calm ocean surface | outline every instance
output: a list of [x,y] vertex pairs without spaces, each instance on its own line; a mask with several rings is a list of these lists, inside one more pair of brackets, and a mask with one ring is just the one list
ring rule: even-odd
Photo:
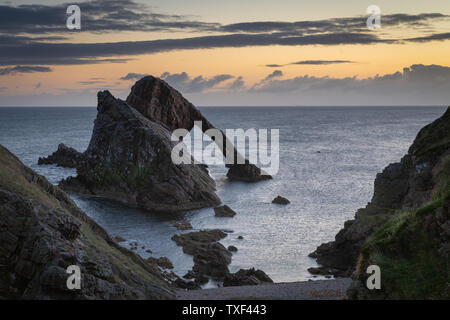
[[[364,206],[372,197],[374,176],[390,163],[398,161],[406,152],[420,128],[442,115],[445,109],[441,107],[297,107],[264,107],[222,108],[199,108],[212,123],[221,128],[263,128],[280,130],[280,170],[273,180],[252,184],[229,182],[225,179],[226,169],[219,167],[210,167],[211,175],[216,179],[219,198],[238,213],[234,218],[215,218],[212,208],[190,212],[185,215],[196,230],[215,228],[234,230],[222,242],[225,246],[234,245],[240,250],[232,256],[231,271],[252,267],[262,269],[277,282],[289,282],[313,278],[306,269],[317,264],[306,256],[323,242],[332,240],[345,221],[353,217],[357,209]],[[96,108],[34,108],[0,108],[0,143],[18,156],[22,161],[55,184],[61,179],[75,174],[75,170],[59,168],[55,166],[37,166],[38,157],[48,155],[55,151],[60,141],[83,152],[89,143],[96,113]],[[167,256],[174,262],[176,274],[183,275],[193,266],[192,257],[183,253],[170,238],[179,232],[168,222],[183,216],[158,215],[128,208],[100,199],[71,195],[78,205],[113,235],[118,235],[152,250],[155,257]],[[289,206],[271,205],[271,201],[277,194],[292,200]],[[146,259],[149,255],[143,249],[139,253]],[[236,240],[240,234],[245,240]]]

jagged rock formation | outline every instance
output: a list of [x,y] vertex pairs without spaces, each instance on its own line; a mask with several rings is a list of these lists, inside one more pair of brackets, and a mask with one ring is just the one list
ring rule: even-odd
[[231,262],[231,253],[221,244],[217,241],[226,237],[226,233],[219,229],[205,230],[178,235],[174,235],[172,239],[177,245],[182,246],[183,252],[194,256],[194,263],[193,272],[191,272],[192,277],[197,279],[205,276],[210,276],[217,279],[222,279],[229,273],[228,266]]
[[249,269],[240,269],[238,272],[229,274],[225,277],[223,284],[224,287],[235,286],[258,285],[264,284],[273,283],[273,281],[264,271],[260,270],[256,270],[253,268]]
[[[358,210],[354,219],[345,223],[344,227],[336,236],[335,241],[321,245],[311,255],[323,266],[320,273],[349,276],[356,269],[356,274],[362,280],[369,262],[383,264],[376,258],[384,255],[385,261],[391,261],[391,265],[384,267],[394,269],[393,255],[400,259],[411,262],[410,266],[404,265],[404,273],[414,269],[411,265],[423,264],[428,268],[433,262],[444,274],[437,272],[445,280],[443,284],[449,285],[450,273],[448,258],[448,219],[446,203],[450,192],[450,107],[443,116],[420,131],[407,155],[403,157],[400,163],[392,164],[376,177],[373,199],[364,209]],[[400,286],[393,278],[390,284],[397,283],[398,287],[383,292],[384,297],[406,297],[397,294]],[[431,257],[429,261],[416,255],[424,252]],[[410,274],[409,284],[421,281]],[[352,296],[361,298],[368,295],[353,293]]]
[[215,182],[208,174],[204,167],[196,165],[175,165],[171,159],[171,154],[174,143],[170,141],[170,132],[164,127],[146,118],[123,101],[114,98],[108,91],[98,92],[98,113],[89,147],[83,154],[83,161],[77,165],[77,177],[64,180],[60,183],[61,188],[70,192],[99,195],[114,200],[119,200],[130,205],[137,206],[146,210],[161,212],[184,211],[217,205],[221,202],[215,193]]
[[[160,79],[151,76],[147,76],[140,80],[132,87],[131,92],[126,100],[128,104],[150,119],[164,125],[170,130],[181,129],[185,129],[189,131],[195,126],[194,121],[202,121],[202,131],[206,133],[208,129],[216,129],[201,113],[194,105],[187,100],[176,90]],[[227,139],[223,131],[223,144],[217,146],[221,147],[222,153],[226,156],[228,152],[234,152],[235,163],[226,165],[229,169],[227,176],[230,180],[234,180],[252,182],[269,179],[272,177],[266,174],[259,168],[242,157],[233,146],[227,151],[226,145],[230,146],[231,142]]]
[[38,158],[38,165],[49,164],[55,164],[62,167],[71,168],[76,168],[78,164],[82,162],[83,158],[83,154],[72,148],[60,143],[57,150],[51,155],[45,158]]
[[[166,299],[174,297],[172,290],[156,266],[145,261],[130,251],[120,246],[96,223],[77,207],[71,199],[60,189],[49,183],[46,179],[24,165],[6,149],[0,145],[0,299]],[[72,265],[79,266],[81,273],[81,290],[69,290],[66,283],[69,276],[66,268]]]

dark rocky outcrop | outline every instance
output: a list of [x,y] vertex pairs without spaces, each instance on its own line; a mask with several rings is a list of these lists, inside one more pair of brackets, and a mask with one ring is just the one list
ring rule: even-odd
[[223,245],[218,242],[212,242],[204,246],[198,248],[194,254],[194,262],[193,271],[199,274],[210,276],[217,279],[222,279],[229,273],[228,266],[231,262],[231,254]]
[[191,232],[183,234],[173,236],[172,239],[179,246],[183,247],[183,252],[192,255],[194,255],[196,251],[200,248],[205,248],[209,243],[216,242],[226,237],[228,235],[221,230],[217,229],[212,230],[203,230],[195,232]]
[[[175,297],[163,275],[154,264],[148,263],[130,251],[120,246],[96,223],[77,207],[71,199],[60,189],[49,183],[46,179],[24,165],[6,149],[0,146],[0,299],[166,299]],[[81,273],[81,290],[69,290],[66,285],[68,277],[67,268],[72,265],[79,266]]]
[[290,201],[286,198],[279,196],[278,196],[272,200],[272,203],[284,205],[290,204]]
[[155,257],[150,257],[146,260],[149,262],[153,264],[155,264],[164,269],[173,269],[174,267],[172,262],[166,257],[154,258]]
[[241,268],[237,273],[228,274],[225,278],[223,284],[224,287],[236,286],[255,285],[259,285],[264,284],[273,283],[273,281],[266,273],[261,270],[256,270],[253,268],[246,270]]
[[76,168],[78,164],[82,162],[83,158],[83,154],[72,148],[60,143],[57,150],[51,155],[45,158],[38,158],[38,165],[49,164],[55,164],[58,166],[70,168]]
[[214,208],[215,216],[218,217],[234,217],[236,214],[236,212],[226,205],[225,205],[223,206],[222,206]]
[[[361,284],[366,277],[365,269],[370,263],[383,265],[384,271],[383,276],[387,289],[378,295],[364,293],[362,289],[351,292],[351,296],[361,298],[367,297],[378,298],[412,298],[423,297],[441,296],[445,289],[441,289],[439,294],[429,287],[436,275],[440,276],[444,283],[449,283],[450,271],[448,267],[448,256],[442,255],[448,243],[446,236],[447,217],[445,204],[450,193],[450,107],[443,116],[420,131],[408,152],[399,163],[392,164],[376,177],[372,201],[363,209],[358,210],[354,219],[346,222],[343,229],[337,234],[334,241],[321,245],[310,256],[316,258],[323,268],[324,273],[349,276],[356,270],[355,274]],[[399,270],[403,271],[408,279],[401,283],[403,277]],[[395,275],[388,283],[386,275]],[[422,275],[429,272],[428,279]],[[433,269],[432,264],[439,267]],[[312,272],[319,272],[316,268]]]
[[[128,104],[150,119],[164,125],[170,130],[181,129],[185,129],[189,131],[195,126],[194,121],[202,121],[202,131],[206,133],[208,129],[216,129],[201,113],[194,105],[187,100],[176,90],[160,79],[151,76],[147,76],[140,80],[132,87],[131,92],[126,100]],[[235,163],[227,165],[229,169],[227,176],[230,180],[253,182],[269,179],[271,179],[271,176],[263,172],[256,166],[250,163],[239,154],[235,148],[231,148],[229,152],[234,152]],[[227,151],[226,145],[231,145],[225,134],[222,132],[223,136],[222,152],[226,157]],[[239,163],[237,159],[241,159]]]
[[217,279],[222,279],[225,275],[229,273],[228,266],[231,262],[231,254],[223,245],[218,242],[220,239],[225,238],[228,234],[220,230],[217,229],[213,230],[205,230],[178,235],[175,235],[171,238],[180,246],[182,246],[184,252],[194,256],[194,263],[193,272],[197,274],[210,276]]
[[72,192],[98,195],[151,211],[164,212],[184,211],[217,205],[221,202],[215,193],[215,183],[202,166],[194,165],[174,165],[171,159],[171,152],[174,145],[170,140],[170,132],[164,127],[146,118],[123,101],[114,98],[108,91],[98,92],[98,113],[89,147],[83,154],[83,161],[77,165],[77,177],[61,181],[60,186],[65,190]]
[[120,236],[116,236],[115,235],[114,240],[119,243],[127,241],[126,240],[126,239]]
[[237,247],[231,245],[227,247],[228,251],[233,252],[237,252],[238,251]]

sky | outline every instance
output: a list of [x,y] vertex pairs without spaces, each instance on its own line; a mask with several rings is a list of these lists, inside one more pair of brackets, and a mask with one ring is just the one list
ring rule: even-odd
[[[450,105],[450,0],[419,1],[415,0],[329,0],[307,1],[230,0],[226,1],[200,0],[181,1],[99,0],[70,2],[52,0],[0,1],[0,106],[95,106],[97,91],[107,90],[125,100],[133,83],[148,74],[162,78],[198,106],[311,106]],[[81,30],[69,30],[66,26],[67,6],[77,4],[81,11]],[[381,13],[381,27],[374,30],[367,27],[369,5],[379,6]]]

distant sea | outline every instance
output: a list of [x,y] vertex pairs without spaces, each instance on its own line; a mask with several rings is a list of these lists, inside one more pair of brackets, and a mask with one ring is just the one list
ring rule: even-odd
[[[263,128],[280,130],[280,170],[273,180],[251,184],[227,181],[225,168],[210,166],[210,172],[217,182],[218,194],[222,201],[238,212],[234,218],[215,218],[212,208],[189,212],[184,215],[196,230],[216,228],[233,230],[222,242],[225,246],[234,245],[239,249],[233,256],[230,271],[253,267],[264,270],[275,282],[287,282],[313,279],[306,269],[317,264],[307,255],[322,243],[331,241],[347,219],[352,219],[357,209],[366,205],[371,199],[375,175],[389,164],[400,160],[421,128],[443,114],[446,108],[440,107],[212,107],[204,107],[200,110],[218,128]],[[27,108],[0,108],[0,143],[18,156],[24,163],[56,184],[63,178],[75,174],[74,170],[61,168],[51,165],[37,166],[38,157],[49,155],[57,149],[58,144],[62,142],[83,152],[90,141],[96,108],[52,107],[31,107]],[[136,241],[140,244],[137,252],[145,258],[151,255],[144,250],[151,249],[154,257],[167,256],[173,261],[176,274],[183,275],[193,266],[192,257],[183,253],[170,238],[180,232],[170,224],[170,220],[181,219],[183,215],[161,215],[127,208],[100,198],[71,195],[79,206],[114,236],[119,235],[128,240],[124,245]],[[288,198],[292,204],[285,206],[272,205],[271,200],[278,195]],[[236,239],[241,235],[243,240]]]

